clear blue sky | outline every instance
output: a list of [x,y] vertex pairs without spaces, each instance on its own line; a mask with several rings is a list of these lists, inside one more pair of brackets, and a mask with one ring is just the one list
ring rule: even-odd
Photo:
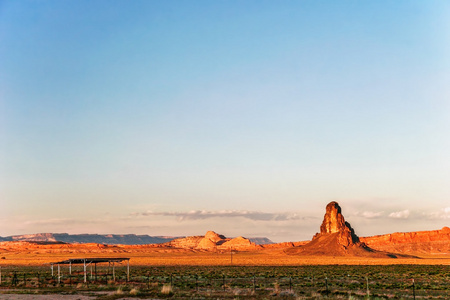
[[156,235],[200,235],[211,229],[228,236],[266,236],[276,241],[308,240],[319,228],[326,204],[331,201],[339,201],[346,218],[361,236],[392,232],[437,229],[450,224],[450,3],[445,1],[0,1],[0,205],[1,235],[47,232],[90,233],[132,233]]

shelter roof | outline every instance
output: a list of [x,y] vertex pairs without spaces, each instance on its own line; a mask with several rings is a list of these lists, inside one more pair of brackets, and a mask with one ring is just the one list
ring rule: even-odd
[[80,258],[70,259],[62,261],[57,262],[53,262],[50,264],[75,264],[94,263],[101,263],[120,262],[128,260],[130,260],[130,258],[110,258],[107,257],[103,258]]

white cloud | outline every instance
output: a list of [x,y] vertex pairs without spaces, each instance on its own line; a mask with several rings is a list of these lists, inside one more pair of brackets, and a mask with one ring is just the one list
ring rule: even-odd
[[186,212],[154,212],[150,211],[142,213],[136,213],[132,215],[153,216],[176,217],[179,221],[188,220],[198,220],[214,218],[241,218],[248,219],[256,221],[283,221],[300,220],[306,218],[294,213],[270,213],[254,211],[238,210],[222,210],[216,211],[196,210]]
[[446,207],[436,212],[434,212],[427,214],[428,218],[433,219],[442,219],[447,220],[445,219],[450,219],[450,207]]
[[361,215],[362,217],[370,219],[377,218],[381,217],[383,215],[383,211],[379,212],[365,211],[361,213]]
[[409,217],[410,213],[410,212],[407,208],[406,210],[395,212],[390,213],[389,216],[390,218],[403,219],[407,219]]

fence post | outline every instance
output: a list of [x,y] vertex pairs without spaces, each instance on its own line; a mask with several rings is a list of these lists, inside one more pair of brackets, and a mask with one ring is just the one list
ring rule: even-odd
[[253,276],[253,290],[255,293],[256,289],[256,283],[255,276]]
[[147,289],[150,289],[150,273],[148,273],[147,280]]
[[18,281],[17,276],[16,270],[15,272],[14,270],[12,283],[15,287],[17,284],[17,279]]
[[328,296],[328,279],[326,276],[325,280],[326,286],[326,293]]
[[370,293],[369,286],[368,276],[366,276],[366,287],[367,297],[370,297]]
[[225,292],[225,275],[223,275],[223,289]]
[[196,275],[196,287],[197,293],[199,288],[198,285],[198,275]]
[[289,281],[289,288],[292,293],[292,279],[290,276]]
[[84,283],[88,282],[87,281],[87,275],[86,264],[86,260],[85,258],[83,262],[84,266],[83,264],[84,272]]
[[115,274],[115,266],[113,261],[112,273],[113,275],[113,281],[115,282],[116,279]]
[[412,282],[413,294],[413,299],[415,300],[416,299],[415,292],[415,281],[413,278]]

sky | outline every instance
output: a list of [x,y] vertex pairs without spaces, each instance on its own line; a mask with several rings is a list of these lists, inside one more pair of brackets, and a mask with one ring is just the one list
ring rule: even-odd
[[178,236],[201,235],[210,229],[227,236],[267,237],[276,242],[309,240],[319,229],[328,202],[338,201],[346,219],[360,236],[398,232],[439,229],[450,224],[450,5],[447,1],[68,1],[22,1],[0,0],[0,222],[0,236],[48,232],[138,234]]

